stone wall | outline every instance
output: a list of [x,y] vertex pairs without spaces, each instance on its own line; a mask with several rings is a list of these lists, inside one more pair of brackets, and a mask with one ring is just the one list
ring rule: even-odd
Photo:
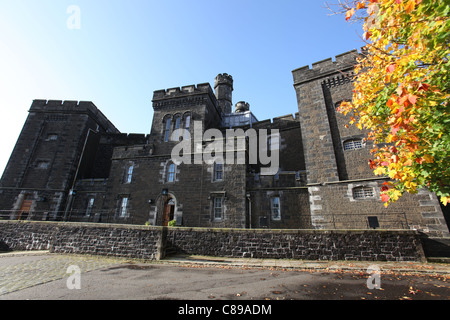
[[45,222],[11,221],[0,221],[0,242],[7,246],[11,250],[50,250],[50,252],[59,253],[89,254],[146,259],[159,259],[161,250],[161,238],[164,233],[161,227],[133,226],[102,224]]
[[347,260],[370,261],[417,261],[425,259],[418,233],[411,231],[350,230],[266,230],[258,229],[252,230],[184,228],[168,228],[167,244],[178,251],[190,254],[230,257],[269,258],[313,260]]
[[166,248],[189,254],[228,257],[237,257],[316,260],[400,261],[417,261],[425,259],[418,232],[407,230],[284,230],[238,229],[177,228],[78,223],[12,221],[0,221],[0,244],[12,250],[49,250],[55,253],[91,254],[146,259],[160,259],[164,257]]

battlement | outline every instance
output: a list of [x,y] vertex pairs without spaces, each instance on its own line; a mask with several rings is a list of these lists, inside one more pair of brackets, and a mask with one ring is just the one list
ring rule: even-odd
[[70,111],[72,109],[77,111],[81,109],[88,109],[98,110],[94,103],[90,101],[79,101],[65,100],[67,101],[59,100],[52,100],[34,99],[31,106],[31,110],[37,110],[39,109],[47,111],[52,110]]
[[83,114],[88,114],[96,120],[98,124],[104,127],[105,131],[114,133],[118,133],[120,132],[99,109],[95,105],[92,101],[52,100],[34,99],[30,108],[28,112],[40,113],[38,112],[49,113],[76,114],[85,113]]
[[293,125],[294,127],[298,127],[299,121],[299,114],[298,112],[294,114],[289,114],[273,118],[266,119],[264,120],[258,121],[253,124],[253,128],[258,129],[270,128],[271,127],[275,129],[277,128],[279,129],[289,127]]
[[320,78],[329,76],[339,72],[345,72],[349,70],[349,69],[353,69],[357,62],[356,58],[360,55],[356,49],[339,55],[335,56],[335,61],[331,58],[329,58],[313,63],[311,68],[308,66],[301,67],[292,71],[295,85],[314,80]]
[[182,87],[176,87],[167,89],[159,90],[154,91],[153,97],[153,101],[172,98],[176,98],[185,96],[201,94],[206,94],[204,93],[210,94],[214,96],[214,94],[210,84],[208,83],[203,83],[201,84],[184,86]]
[[232,89],[233,87],[233,80],[232,76],[227,74],[228,73],[225,73],[217,75],[215,79],[215,83],[214,88],[221,84],[226,84],[231,86]]

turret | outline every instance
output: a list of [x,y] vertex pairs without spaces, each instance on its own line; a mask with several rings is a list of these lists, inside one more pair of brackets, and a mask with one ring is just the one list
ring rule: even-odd
[[236,103],[235,108],[235,112],[238,113],[245,112],[250,110],[250,104],[244,101],[239,101],[241,102]]
[[215,91],[215,95],[218,102],[219,107],[223,113],[227,114],[231,113],[232,107],[232,98],[233,84],[233,80],[232,76],[225,73],[218,75],[215,79],[215,83],[214,87]]

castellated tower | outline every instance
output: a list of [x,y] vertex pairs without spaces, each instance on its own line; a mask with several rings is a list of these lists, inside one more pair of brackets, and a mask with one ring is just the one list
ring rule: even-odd
[[233,84],[233,80],[232,76],[225,73],[218,75],[215,79],[215,86],[214,84],[215,93],[216,99],[217,97],[219,107],[224,114],[228,114],[232,112],[232,98]]

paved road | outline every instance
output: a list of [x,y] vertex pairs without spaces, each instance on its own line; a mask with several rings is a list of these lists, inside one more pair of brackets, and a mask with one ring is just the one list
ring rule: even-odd
[[[48,254],[0,255],[0,300],[34,299],[39,300],[94,300],[98,299],[169,300],[174,299],[211,301],[216,300],[304,300],[317,299],[322,300],[345,299],[355,300],[402,299],[415,299],[450,300],[449,274],[429,275],[405,275],[351,271],[345,272],[337,271],[325,272],[324,270],[306,271],[266,268],[229,267],[225,264],[219,265],[181,265],[162,263],[144,263],[132,260],[102,257],[70,255]],[[381,289],[367,287],[369,278],[371,285],[379,284]],[[77,268],[68,270],[71,265]]]

